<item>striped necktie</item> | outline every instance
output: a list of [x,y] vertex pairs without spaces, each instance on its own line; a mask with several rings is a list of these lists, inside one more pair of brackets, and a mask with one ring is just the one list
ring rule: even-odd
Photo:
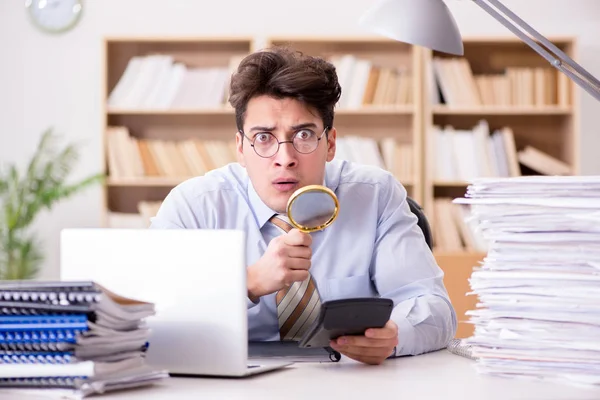
[[[276,295],[277,312],[278,316],[280,336],[281,340],[288,341],[298,341],[312,324],[317,317],[320,310],[321,303],[318,291],[311,275],[309,273],[309,278],[301,282],[294,282],[290,287],[279,290]],[[288,232],[293,228],[288,222],[277,216],[273,216],[269,221],[285,232]]]

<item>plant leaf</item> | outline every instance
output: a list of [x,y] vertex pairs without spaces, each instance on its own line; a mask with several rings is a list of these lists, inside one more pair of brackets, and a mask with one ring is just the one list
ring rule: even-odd
[[70,144],[59,149],[58,138],[49,128],[42,135],[35,151],[26,168],[22,177],[14,164],[5,172],[0,174],[0,279],[29,279],[34,277],[38,272],[43,255],[40,249],[40,244],[34,236],[26,237],[27,229],[42,209],[49,209],[59,201],[67,198],[104,179],[104,174],[91,175],[74,183],[67,183],[67,180],[79,158],[77,146]]

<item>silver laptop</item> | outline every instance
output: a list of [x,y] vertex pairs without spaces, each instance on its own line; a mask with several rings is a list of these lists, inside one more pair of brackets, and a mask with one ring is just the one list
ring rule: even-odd
[[172,374],[202,375],[241,377],[281,368],[291,363],[248,359],[247,299],[244,231],[233,230],[188,230],[114,229],[66,229],[61,232],[60,247],[61,280],[93,280],[120,295],[155,303],[157,314],[147,320],[152,331],[147,357],[148,364],[168,370]]

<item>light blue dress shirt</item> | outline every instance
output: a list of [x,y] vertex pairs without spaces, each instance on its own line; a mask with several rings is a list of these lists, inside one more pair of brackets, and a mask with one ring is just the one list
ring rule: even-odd
[[[311,272],[323,302],[343,298],[380,296],[392,299],[395,303],[391,318],[398,326],[398,343],[396,355],[413,355],[444,348],[456,332],[456,316],[443,283],[443,272],[438,266],[406,201],[407,191],[390,173],[379,168],[335,160],[326,165],[325,185],[335,192],[340,204],[339,215],[333,224],[325,230],[313,233]],[[276,213],[263,203],[252,186],[245,169],[237,163],[233,163],[182,183],[173,189],[165,199],[156,217],[152,219],[151,228],[176,229],[241,229],[247,233],[247,265],[252,265],[263,255],[270,240],[282,232],[267,220]],[[279,340],[275,293],[261,297],[257,305],[248,299],[248,317],[249,339],[257,341]]]

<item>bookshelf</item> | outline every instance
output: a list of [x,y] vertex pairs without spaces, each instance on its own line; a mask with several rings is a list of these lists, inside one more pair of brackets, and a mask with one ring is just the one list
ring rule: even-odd
[[422,117],[420,113],[422,77],[420,52],[416,47],[379,37],[268,37],[265,46],[290,45],[304,53],[325,58],[335,64],[342,89],[342,96],[336,108],[334,124],[338,133],[336,158],[341,158],[378,165],[391,171],[406,188],[410,196],[421,204],[423,190],[421,184],[422,147],[421,128]]
[[[434,233],[434,252],[437,262],[446,274],[446,285],[460,321],[465,321],[464,311],[475,307],[476,297],[464,295],[469,291],[468,280],[474,266],[486,256],[486,245],[463,217],[465,209],[450,203],[449,199],[464,196],[469,178],[488,176],[509,176],[547,174],[578,174],[580,166],[579,155],[580,127],[578,97],[573,95],[575,86],[567,77],[555,70],[541,57],[517,38],[478,37],[464,39],[464,57],[459,58],[428,50],[423,50],[425,85],[423,109],[424,123],[424,206]],[[577,59],[575,38],[555,37],[549,39],[573,58]],[[468,337],[472,331],[471,324],[459,323],[458,337]]]
[[[445,199],[463,196],[469,179],[486,176],[507,176],[541,174],[579,174],[579,110],[577,97],[573,95],[575,86],[567,77],[555,70],[541,57],[516,37],[477,38],[464,38],[465,55],[459,58],[428,50],[423,51],[424,62],[425,90],[423,108],[425,161],[423,179],[425,209],[436,232],[452,232],[455,238],[437,237],[436,252],[453,254],[462,251],[485,254],[485,245],[464,237],[470,233],[457,224],[457,218],[444,215],[460,212],[448,204],[441,204]],[[550,40],[572,57],[576,58],[576,39],[565,37],[555,37]]]
[[141,216],[146,205],[159,203],[173,187],[190,177],[235,160],[235,156],[231,149],[236,129],[233,110],[227,103],[227,91],[228,75],[242,57],[253,51],[253,38],[245,37],[217,38],[185,38],[114,37],[104,39],[104,111],[103,141],[105,166],[108,177],[104,186],[104,206],[103,225],[111,227],[146,227],[148,215]]
[[[463,196],[472,174],[579,174],[580,110],[574,84],[561,74],[551,69],[546,61],[515,37],[464,37],[465,56],[460,59],[379,37],[306,37],[268,37],[262,46],[289,44],[306,53],[327,58],[336,65],[343,91],[341,100],[336,109],[335,126],[338,132],[338,157],[379,164],[394,173],[407,189],[409,194],[424,207],[434,234],[436,260],[445,272],[445,282],[460,320],[464,321],[464,312],[475,304],[476,298],[465,296],[471,269],[485,256],[485,246],[467,223],[460,225],[461,215],[454,206],[442,200]],[[227,104],[227,76],[242,57],[257,49],[256,38],[167,38],[117,37],[105,39],[104,52],[103,152],[108,178],[104,185],[104,226],[144,227],[162,199],[183,180],[234,160],[231,147],[236,129],[233,110]],[[566,37],[549,38],[576,60],[576,39]],[[163,85],[149,90],[146,74],[164,77]],[[469,335],[471,325],[461,324],[458,331],[461,338]],[[131,68],[130,76],[143,77],[139,82],[127,83],[127,70]],[[440,237],[440,232],[453,231],[453,238]],[[137,57],[137,65],[129,65]]]

